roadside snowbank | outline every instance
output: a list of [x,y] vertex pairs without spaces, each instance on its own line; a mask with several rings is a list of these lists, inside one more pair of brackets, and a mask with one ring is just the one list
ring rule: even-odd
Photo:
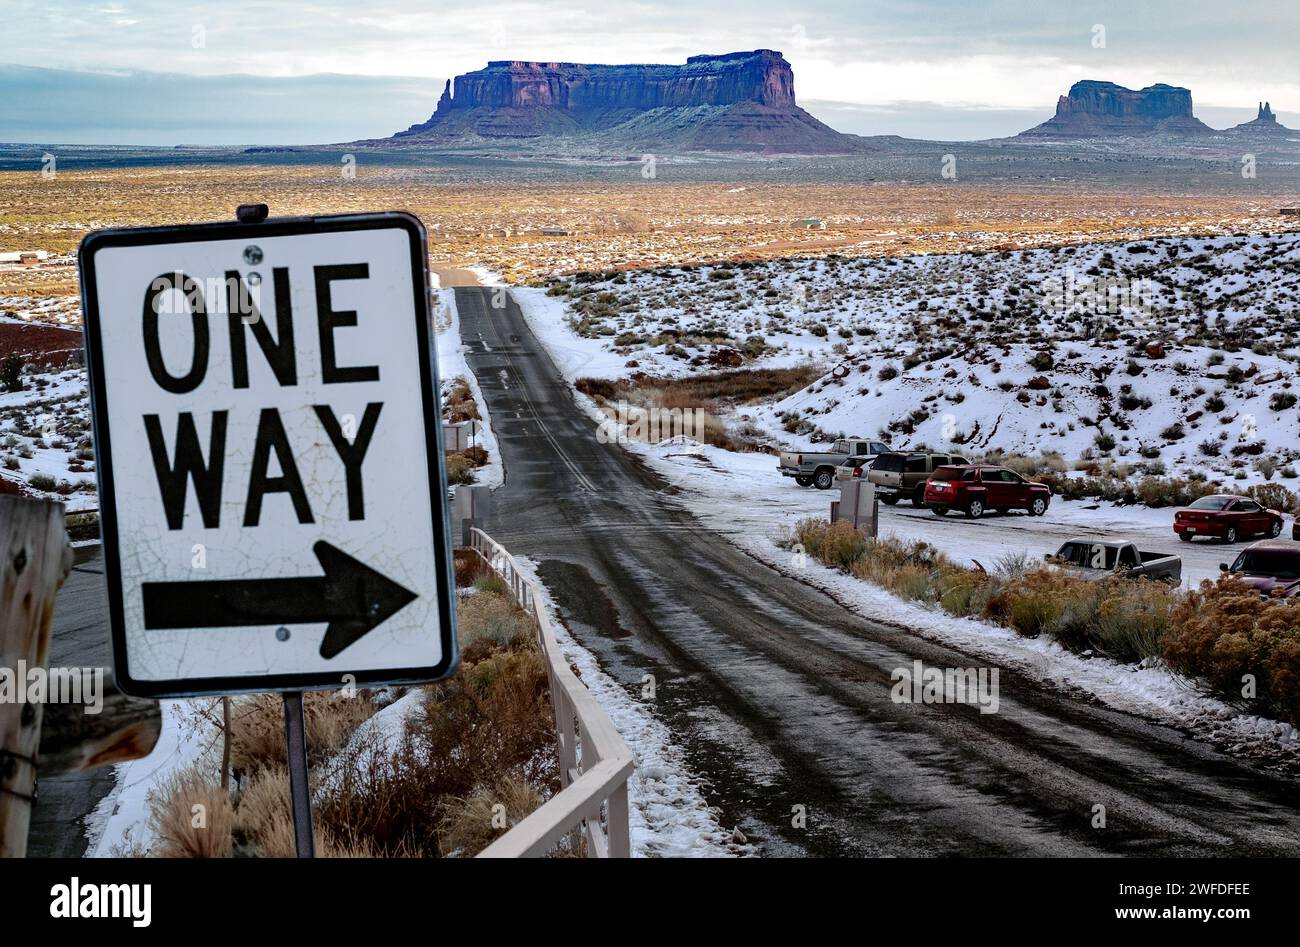
[[453,289],[438,289],[436,293],[434,318],[436,329],[436,344],[439,380],[444,387],[455,378],[463,377],[468,384],[477,406],[481,421],[479,433],[476,437],[476,443],[487,451],[488,463],[475,471],[475,485],[493,488],[500,486],[504,480],[504,470],[496,436],[493,430],[486,402],[477,379],[468,366],[460,334],[459,317]]

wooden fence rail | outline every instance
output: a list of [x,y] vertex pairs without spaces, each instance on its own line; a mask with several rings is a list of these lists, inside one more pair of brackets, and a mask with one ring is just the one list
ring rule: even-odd
[[634,768],[634,758],[623,739],[589,690],[575,676],[561,652],[552,628],[552,620],[534,583],[522,573],[510,553],[480,529],[471,529],[471,546],[508,585],[517,603],[533,616],[538,642],[547,663],[557,738],[562,790],[483,851],[479,857],[538,857],[547,853],[569,834],[578,830],[585,837],[588,857],[630,857],[627,780]]

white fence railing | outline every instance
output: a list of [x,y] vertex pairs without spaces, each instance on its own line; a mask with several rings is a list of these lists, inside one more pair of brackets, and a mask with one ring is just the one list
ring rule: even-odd
[[534,617],[538,643],[547,662],[558,745],[561,791],[480,853],[480,857],[537,857],[545,854],[570,832],[581,831],[586,840],[588,857],[630,857],[627,780],[634,767],[634,759],[624,740],[588,689],[575,676],[561,652],[552,629],[552,620],[533,582],[523,575],[509,552],[480,529],[471,529],[471,547],[506,581],[518,604]]

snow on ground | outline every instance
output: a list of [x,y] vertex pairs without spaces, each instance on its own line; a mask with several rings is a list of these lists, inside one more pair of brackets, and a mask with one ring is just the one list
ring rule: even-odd
[[475,481],[478,486],[496,487],[502,485],[504,472],[497,439],[492,427],[488,409],[476,376],[470,369],[466,360],[460,334],[459,319],[453,289],[438,289],[434,303],[435,309],[434,318],[436,329],[435,347],[437,351],[439,380],[444,389],[456,378],[464,378],[468,384],[477,406],[481,421],[479,432],[474,441],[488,452],[488,463],[475,471]]
[[79,367],[59,371],[23,373],[21,390],[0,392],[0,475],[23,484],[31,494],[61,500],[69,512],[97,509],[97,489],[90,429],[89,406],[85,371]]
[[[1157,509],[1091,501],[1068,501],[1055,496],[1045,516],[1035,517],[1016,511],[1003,515],[990,512],[977,521],[953,512],[941,518],[906,501],[892,507],[880,503],[880,533],[930,542],[961,564],[977,561],[991,570],[1002,557],[1023,554],[1036,561],[1074,537],[1128,539],[1143,549],[1182,556],[1184,587],[1194,587],[1203,579],[1217,577],[1219,563],[1232,560],[1247,543],[1228,546],[1212,541],[1180,542],[1172,531],[1173,508]],[[831,502],[839,498],[839,491],[800,487],[777,473],[777,458],[767,454],[730,452],[710,445],[691,442],[675,445],[665,443],[653,449],[631,445],[651,456],[657,469],[693,495],[691,510],[710,516],[713,529],[732,538],[758,533],[773,535],[807,517],[828,518]]]
[[[751,846],[734,843],[731,833],[722,828],[705,800],[697,779],[691,774],[678,747],[673,743],[669,729],[600,667],[595,657],[577,642],[560,621],[552,624],[565,660],[576,667],[584,685],[591,691],[627,744],[637,763],[629,782],[629,817],[633,857],[712,857],[754,854]],[[557,613],[548,591],[536,574],[535,564],[526,558],[516,557],[521,572],[541,589],[544,605],[553,616]]]
[[1059,452],[1068,460],[1122,464],[1138,475],[1202,471],[1247,485],[1267,479],[1259,464],[1276,466],[1289,487],[1299,486],[1300,438],[1293,381],[1300,350],[1290,329],[1300,280],[1300,233],[1163,238],[989,253],[935,254],[906,257],[773,261],[581,275],[522,293],[545,336],[560,346],[569,377],[681,376],[715,370],[716,357],[755,368],[813,362],[828,373],[804,390],[755,411],[753,420],[775,440],[793,448],[836,434],[882,436],[897,448],[922,446],[1033,454]]
[[166,700],[161,702],[163,722],[162,730],[154,750],[146,757],[114,766],[115,784],[87,819],[88,857],[114,857],[148,850],[156,841],[150,829],[149,795],[173,776],[202,761],[210,764],[210,772],[220,773],[220,759],[204,759],[219,746],[219,730],[215,725],[195,714],[196,706],[212,704],[212,699]]
[[[394,755],[401,749],[408,723],[421,705],[426,692],[422,689],[412,688],[399,698],[382,707],[358,726],[342,749],[324,765],[312,798],[319,800],[335,792],[343,783],[347,766],[357,778],[362,778],[370,769],[374,761]],[[337,695],[339,699],[356,699],[341,696]]]
[[[777,539],[800,519],[813,514],[826,519],[834,492],[780,486],[763,495],[746,488],[762,464],[769,479],[776,476],[771,456],[734,454],[706,445],[664,443],[653,447],[633,446],[651,465],[690,485],[677,499],[702,522],[760,560],[825,592],[866,618],[898,625],[1003,665],[1010,665],[1056,685],[1081,690],[1120,710],[1179,726],[1223,746],[1245,745],[1252,752],[1276,759],[1280,752],[1300,760],[1300,733],[1288,724],[1241,713],[1218,700],[1201,694],[1190,681],[1159,666],[1133,667],[1098,657],[1085,659],[1044,638],[1026,639],[1012,630],[986,622],[948,616],[940,610],[909,603],[876,586],[796,556],[777,545]],[[1044,518],[1011,515],[973,521],[951,516],[940,519],[927,511],[881,506],[881,534],[929,540],[959,561],[982,555],[985,566],[992,567],[1000,556],[1023,551],[1034,557],[1055,549],[1064,538],[1094,529],[1099,535],[1116,535],[1109,525],[1120,519],[1125,537],[1136,533],[1128,524],[1134,510],[1058,501]],[[1197,579],[1211,575],[1204,558],[1231,558],[1233,547],[1193,545],[1171,550],[1193,555],[1184,557],[1184,575]],[[1143,531],[1159,532],[1162,510],[1142,510]],[[685,464],[695,469],[687,482],[678,469]]]
[[[1300,733],[1288,724],[1242,713],[1198,691],[1190,681],[1159,666],[1126,666],[1104,658],[1076,656],[1050,640],[1022,638],[1012,630],[981,621],[961,619],[902,600],[883,589],[795,556],[776,544],[779,537],[805,516],[827,517],[836,492],[801,488],[777,474],[775,456],[758,453],[737,453],[689,441],[651,446],[635,442],[625,444],[679,488],[678,501],[705,524],[760,560],[823,590],[868,619],[896,624],[996,662],[1018,668],[1056,686],[1079,689],[1118,709],[1183,728],[1222,747],[1245,750],[1263,758],[1300,760]],[[1172,532],[1172,510],[1055,500],[1045,517],[1033,518],[1013,513],[973,521],[952,514],[943,518],[903,503],[893,509],[881,504],[881,534],[928,540],[960,562],[977,559],[990,569],[1004,556],[1022,553],[1037,559],[1077,534],[1131,538],[1143,548],[1173,552],[1183,557],[1185,585],[1218,574],[1218,562],[1232,559],[1240,547],[1178,542]],[[537,335],[569,380],[587,375],[586,366],[599,363],[601,351],[569,328],[564,304],[540,290],[512,291]],[[592,399],[575,392],[576,399],[596,421],[603,417]]]

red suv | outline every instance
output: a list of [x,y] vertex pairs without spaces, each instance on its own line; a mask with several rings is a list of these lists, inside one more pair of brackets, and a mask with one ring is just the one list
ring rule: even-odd
[[1173,529],[1182,541],[1187,542],[1198,536],[1213,537],[1230,544],[1241,538],[1253,535],[1277,536],[1282,532],[1283,518],[1282,513],[1264,508],[1250,497],[1228,495],[1209,495],[1196,500],[1186,508],[1175,512]]
[[941,466],[931,474],[925,484],[924,501],[936,515],[943,516],[951,509],[963,510],[969,518],[978,518],[990,508],[1002,513],[1014,508],[1027,510],[1030,515],[1044,515],[1050,503],[1050,489],[1045,485],[1026,480],[1015,472],[1004,467],[985,465]]

